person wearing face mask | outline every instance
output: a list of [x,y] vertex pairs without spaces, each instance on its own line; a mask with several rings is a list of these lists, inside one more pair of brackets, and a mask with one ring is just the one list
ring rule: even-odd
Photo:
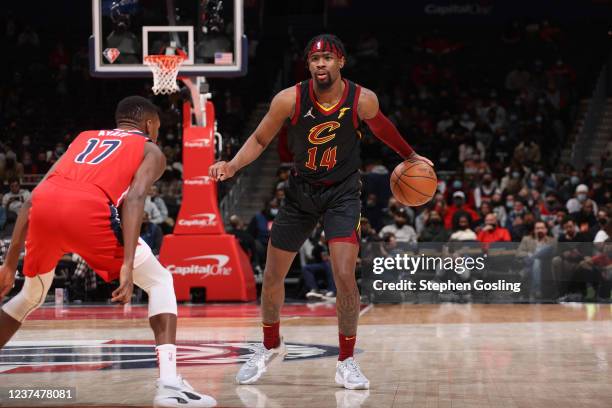
[[524,272],[530,281],[530,296],[536,300],[541,298],[542,294],[542,271],[550,269],[550,263],[554,254],[554,250],[556,243],[556,239],[548,235],[548,229],[546,223],[540,220],[535,222],[533,230],[529,235],[525,235],[522,239],[517,250],[517,256],[524,262]]
[[583,208],[584,203],[588,201],[592,203],[594,212],[597,213],[598,209],[597,204],[592,200],[588,199],[589,190],[588,186],[584,184],[579,184],[575,190],[575,197],[569,199],[566,204],[569,213],[571,214],[579,212]]
[[24,174],[24,169],[23,164],[17,161],[17,157],[14,151],[9,151],[6,155],[4,166],[3,168],[0,168],[0,181],[6,181],[13,178],[22,179]]
[[611,218],[607,212],[603,210],[600,210],[597,217],[599,225],[599,230],[596,234],[593,241],[595,243],[602,243],[610,239],[610,235],[609,231],[612,226],[610,222]]
[[272,223],[279,210],[279,205],[278,200],[274,198],[266,202],[263,210],[255,215],[251,220],[247,229],[256,241],[258,246],[258,251],[261,259],[265,258],[265,248],[267,247]]
[[381,229],[379,235],[381,238],[390,233],[394,234],[398,242],[403,243],[417,243],[417,236],[416,232],[413,227],[408,224],[409,219],[406,210],[402,208],[395,213],[394,219],[394,223],[387,225]]
[[418,239],[421,242],[447,242],[449,238],[449,233],[444,226],[442,218],[438,212],[434,211],[430,211],[423,230]]
[[466,197],[464,191],[455,191],[453,194],[453,204],[449,206],[444,217],[444,225],[446,229],[451,230],[456,224],[460,215],[465,215],[470,219],[470,224],[476,222],[479,217],[477,213],[466,203]]
[[494,213],[490,213],[485,216],[485,222],[483,227],[477,236],[478,241],[485,243],[498,242],[507,242],[511,241],[510,235],[509,231],[505,228],[499,226],[497,218]]

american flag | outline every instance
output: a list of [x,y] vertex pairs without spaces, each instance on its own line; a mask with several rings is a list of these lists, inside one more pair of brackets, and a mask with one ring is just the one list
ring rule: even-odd
[[221,65],[225,65],[232,64],[233,62],[233,53],[219,52],[215,52],[214,57],[214,64]]

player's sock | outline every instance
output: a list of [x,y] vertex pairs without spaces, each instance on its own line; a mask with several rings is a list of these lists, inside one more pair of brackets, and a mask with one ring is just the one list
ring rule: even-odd
[[159,376],[162,382],[167,383],[173,383],[177,381],[176,360],[176,345],[172,344],[164,344],[156,346],[156,351],[159,369]]
[[356,335],[351,336],[347,336],[339,332],[339,346],[340,350],[338,360],[343,361],[349,357],[353,357],[356,340]]
[[264,339],[263,344],[266,349],[270,349],[278,347],[280,344],[280,335],[279,331],[280,325],[280,321],[273,323],[263,323],[263,329]]

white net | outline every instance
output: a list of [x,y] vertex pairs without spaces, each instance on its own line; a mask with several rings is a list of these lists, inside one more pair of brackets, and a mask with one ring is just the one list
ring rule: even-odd
[[144,63],[150,67],[153,73],[154,83],[152,90],[156,95],[161,94],[171,94],[179,91],[179,87],[176,81],[179,68],[185,57],[178,55],[149,55],[144,58]]

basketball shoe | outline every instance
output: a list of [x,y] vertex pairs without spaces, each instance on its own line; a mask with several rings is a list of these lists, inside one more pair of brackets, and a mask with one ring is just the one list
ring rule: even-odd
[[257,345],[254,350],[254,353],[248,361],[242,365],[236,377],[236,382],[239,384],[251,384],[257,381],[266,371],[269,366],[273,363],[281,362],[287,353],[287,349],[281,336],[279,346],[272,349],[267,349],[261,344]]
[[156,408],[172,408],[176,407],[195,408],[206,408],[216,406],[217,402],[214,398],[199,393],[194,390],[187,381],[178,375],[176,382],[170,383],[162,382],[159,378],[157,381],[157,390],[153,405]]
[[352,356],[342,361],[337,361],[335,380],[338,385],[342,385],[344,388],[353,390],[358,389],[369,389],[369,381],[361,371],[359,366]]

